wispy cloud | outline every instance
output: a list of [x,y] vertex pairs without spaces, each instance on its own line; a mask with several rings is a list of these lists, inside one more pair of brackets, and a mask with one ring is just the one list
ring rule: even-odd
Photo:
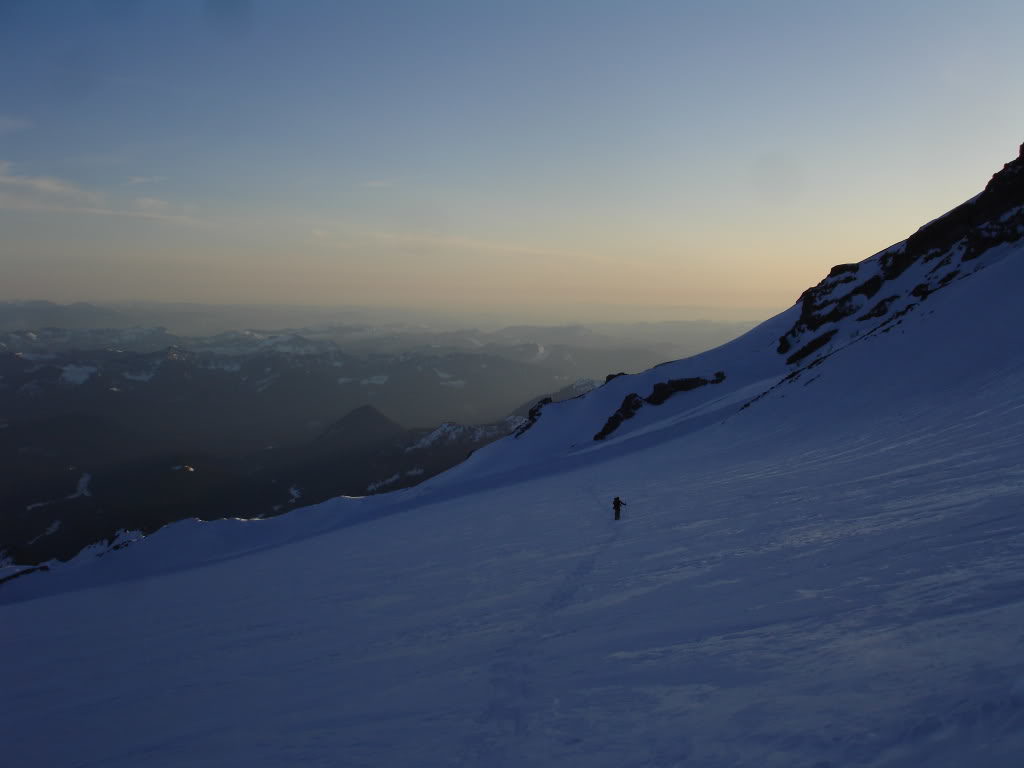
[[164,200],[151,197],[140,197],[135,199],[134,204],[137,210],[149,213],[167,213],[170,209],[170,203]]
[[583,255],[578,252],[522,243],[492,240],[486,240],[463,236],[416,232],[394,232],[363,229],[353,222],[335,221],[333,226],[321,224],[307,231],[313,240],[329,246],[357,247],[366,245],[403,247],[407,249],[420,249],[433,251],[472,252],[485,252],[568,259],[578,258]]
[[56,212],[118,217],[122,216],[182,223],[197,223],[196,219],[182,213],[175,213],[171,204],[166,201],[150,197],[139,197],[134,200],[130,208],[109,206],[102,192],[83,188],[71,182],[53,177],[20,175],[12,172],[12,164],[0,160],[0,208],[10,210]]
[[167,177],[161,176],[131,176],[123,183],[126,185],[155,184],[165,181]]
[[26,199],[41,202],[52,202],[57,201],[67,204],[73,202],[82,204],[97,205],[103,200],[99,193],[81,188],[69,182],[54,177],[14,175],[10,162],[0,161],[0,187],[20,194]]
[[566,251],[525,244],[475,239],[457,236],[433,235],[429,234],[407,233],[373,232],[372,236],[379,240],[436,248],[440,248],[494,252],[525,255],[565,257],[577,255]]
[[82,165],[94,167],[102,167],[122,165],[137,159],[141,153],[140,146],[127,145],[103,152],[95,152],[76,155],[69,158],[72,162]]
[[26,130],[32,127],[32,122],[25,119],[2,115],[0,115],[0,137],[12,134],[21,131]]

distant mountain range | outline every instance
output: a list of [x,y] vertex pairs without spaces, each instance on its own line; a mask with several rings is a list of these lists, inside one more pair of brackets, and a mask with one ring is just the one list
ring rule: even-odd
[[[637,370],[657,362],[672,348],[670,328],[680,331],[676,345],[696,344],[694,324],[628,328],[637,337],[627,342],[583,326],[517,326],[492,332],[338,326],[270,332],[234,331],[207,337],[181,337],[160,328],[39,328],[0,332],[0,461],[6,469],[0,480],[0,556],[24,563],[71,557],[84,546],[114,537],[121,528],[149,532],[181,517],[261,517],[342,494],[359,495],[411,486],[453,466],[479,447],[519,429],[540,397],[562,400],[589,390],[609,372]],[[709,325],[719,335],[735,327]]]
[[67,304],[59,304],[47,301],[24,301],[22,302],[0,302],[0,331],[53,327],[78,330],[93,328],[117,328],[132,324],[118,311],[83,302]]
[[555,327],[586,327],[596,331],[635,336],[629,329],[639,330],[645,337],[653,327],[688,326],[690,338],[704,330],[713,334],[724,326],[752,327],[758,320],[771,314],[774,309],[734,309],[710,307],[589,306],[567,307],[555,313],[560,319],[549,318],[523,326],[523,311],[472,312],[467,310],[385,307],[257,305],[226,305],[186,303],[143,302],[91,303],[83,301],[65,304],[41,300],[30,301],[0,301],[0,331],[36,329],[49,327],[82,330],[101,328],[117,329],[162,327],[179,336],[209,336],[245,329],[321,329],[342,327],[370,329],[375,335],[394,332],[412,338],[416,333],[437,334],[469,328],[481,328],[491,332],[514,325],[545,333]]

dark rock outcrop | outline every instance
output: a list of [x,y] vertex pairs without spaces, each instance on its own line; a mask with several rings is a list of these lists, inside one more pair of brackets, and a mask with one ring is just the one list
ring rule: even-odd
[[552,397],[545,397],[532,406],[529,411],[526,420],[514,433],[514,438],[519,438],[535,424],[539,418],[544,406],[552,402]]
[[859,269],[859,264],[853,263],[849,263],[845,264],[841,264],[833,266],[828,275],[830,278],[852,273],[855,274]]
[[629,393],[623,400],[621,405],[608,419],[603,427],[593,438],[596,441],[602,440],[615,431],[624,421],[633,417],[645,404],[654,405],[661,405],[676,393],[690,391],[709,384],[718,384],[725,380],[725,375],[724,371],[717,371],[712,379],[696,377],[666,380],[655,384],[650,395],[643,399],[637,393]]
[[594,440],[602,440],[613,432],[626,420],[632,418],[643,405],[644,401],[637,393],[629,393],[624,399],[619,407],[608,419],[600,431],[594,435]]
[[794,364],[802,360],[830,342],[837,332],[833,329],[813,339],[787,358],[787,364]]

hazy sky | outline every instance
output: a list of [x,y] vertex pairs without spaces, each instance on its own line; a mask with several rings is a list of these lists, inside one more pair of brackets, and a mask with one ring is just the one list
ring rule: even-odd
[[1017,0],[666,2],[639,0],[263,0],[0,0],[0,300],[14,299],[396,304],[497,306],[592,303],[784,308],[836,263],[863,259],[979,191],[1023,141],[1024,4]]

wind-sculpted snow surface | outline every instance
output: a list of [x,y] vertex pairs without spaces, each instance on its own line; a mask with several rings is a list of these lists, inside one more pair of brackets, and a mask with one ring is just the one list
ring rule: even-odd
[[[531,430],[482,449],[461,466],[414,489],[362,500],[340,499],[265,523],[176,524],[93,563],[28,575],[0,586],[6,711],[0,726],[5,761],[12,765],[608,766],[853,766],[902,767],[1017,766],[1024,751],[1024,353],[1021,343],[1024,241],[986,250],[969,280],[954,279],[901,321],[835,346],[803,365],[788,364],[775,345],[801,314],[798,306],[718,351],[611,381],[583,398],[548,405]],[[720,371],[726,378],[641,409],[603,442],[591,437],[628,392],[651,392],[654,383]],[[628,505],[616,523],[609,502],[618,494]]]

